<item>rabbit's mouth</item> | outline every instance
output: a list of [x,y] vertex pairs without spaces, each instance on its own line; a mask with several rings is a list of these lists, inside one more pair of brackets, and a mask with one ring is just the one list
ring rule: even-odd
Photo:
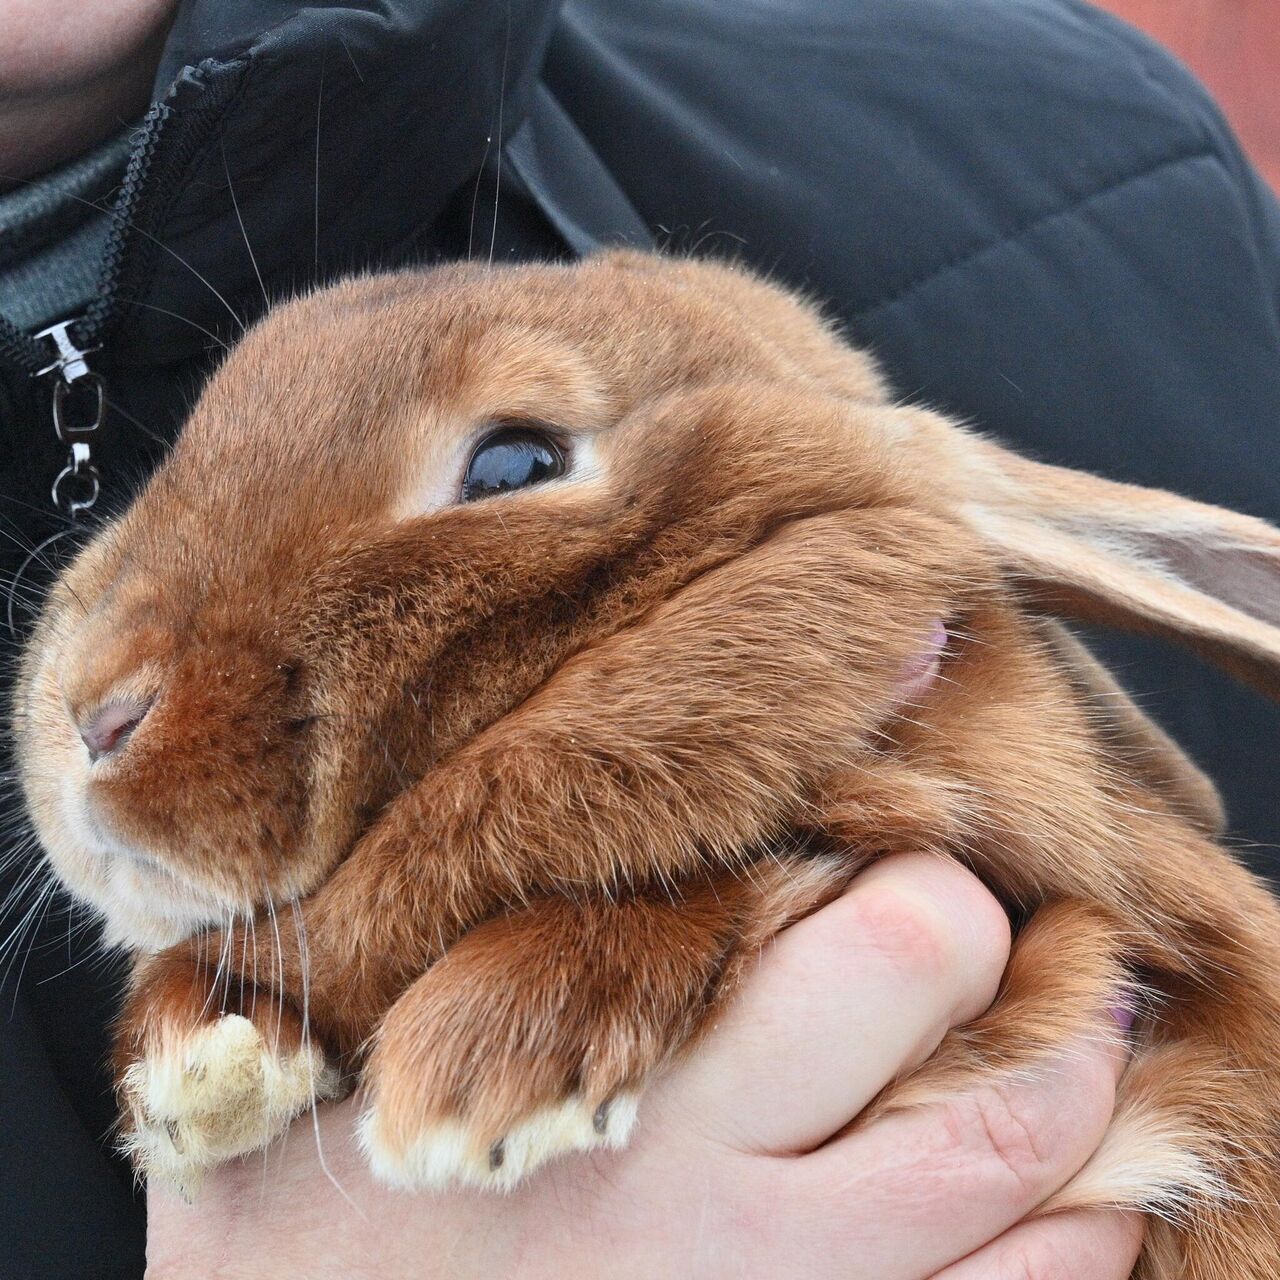
[[83,791],[65,787],[54,820],[43,823],[41,835],[55,873],[75,898],[93,908],[103,918],[105,943],[148,951],[172,945],[208,926],[225,922],[234,908],[211,889],[191,880],[159,859],[116,838],[92,815]]

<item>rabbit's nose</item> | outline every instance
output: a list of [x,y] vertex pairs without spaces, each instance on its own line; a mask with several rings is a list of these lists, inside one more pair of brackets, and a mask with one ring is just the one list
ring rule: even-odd
[[151,701],[117,700],[106,703],[77,725],[92,762],[121,750],[150,709]]

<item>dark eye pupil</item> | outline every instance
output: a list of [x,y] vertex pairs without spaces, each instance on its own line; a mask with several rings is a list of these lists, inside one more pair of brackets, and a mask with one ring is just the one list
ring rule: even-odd
[[541,432],[526,428],[505,428],[484,439],[472,455],[463,483],[462,496],[464,501],[471,501],[507,491],[528,487],[560,476],[564,470],[564,458],[554,442]]

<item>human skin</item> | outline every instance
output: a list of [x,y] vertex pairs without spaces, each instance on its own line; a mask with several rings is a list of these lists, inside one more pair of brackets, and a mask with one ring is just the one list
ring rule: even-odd
[[0,189],[39,174],[80,153],[138,117],[148,106],[154,72],[177,0],[5,0],[0,9]]
[[1116,1082],[1129,1056],[1123,1030],[1114,1022],[1031,1080],[985,1089],[837,1136],[891,1078],[928,1057],[948,1028],[977,1017],[994,998],[1010,945],[1003,910],[972,875],[956,864],[923,855],[900,855],[866,871],[842,898],[779,937],[706,1041],[646,1094],[636,1135],[627,1150],[561,1161],[510,1194],[409,1195],[374,1185],[352,1140],[358,1098],[299,1121],[283,1146],[217,1171],[191,1206],[156,1188],[149,1197],[150,1280],[231,1280],[304,1276],[311,1280],[486,1280],[505,1275],[527,1280],[720,1280],[1004,1280],[1125,1280],[1135,1263],[1142,1225],[1134,1215],[1096,1211],[1027,1219],[1094,1152],[1110,1119]]

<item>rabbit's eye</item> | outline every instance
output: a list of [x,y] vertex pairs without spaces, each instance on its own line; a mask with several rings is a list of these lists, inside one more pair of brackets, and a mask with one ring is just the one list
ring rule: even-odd
[[469,502],[504,492],[532,486],[561,476],[565,470],[564,455],[554,441],[543,432],[532,428],[508,427],[497,431],[482,440],[473,453],[467,467],[462,486],[462,499]]

